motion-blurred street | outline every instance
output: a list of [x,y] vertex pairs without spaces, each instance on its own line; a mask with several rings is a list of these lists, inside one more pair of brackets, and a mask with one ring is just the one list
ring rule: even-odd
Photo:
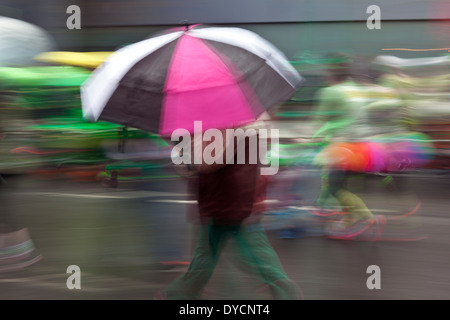
[[257,300],[450,300],[450,195],[450,68],[449,41],[450,1],[440,0],[345,1],[305,0],[279,1],[227,1],[96,0],[60,1],[0,0],[0,300]]
[[[28,177],[20,177],[10,181],[2,196],[3,210],[13,210],[27,225],[37,249],[44,256],[40,262],[26,269],[0,275],[1,288],[0,299],[152,299],[154,292],[163,288],[184,270],[183,264],[173,266],[157,264],[169,256],[175,261],[189,261],[192,236],[195,229],[186,219],[187,211],[196,206],[187,193],[185,179],[175,179],[122,183],[116,188],[105,188],[98,182],[76,182],[64,180],[38,181]],[[448,207],[450,203],[447,194],[449,186],[448,172],[442,171],[424,171],[409,175],[408,180],[414,194],[422,204],[412,223],[418,226],[415,236],[425,236],[421,241],[355,241],[333,240],[322,237],[299,237],[292,239],[281,238],[274,232],[269,232],[270,239],[290,277],[300,286],[306,299],[450,299],[450,283],[448,246],[450,242]],[[269,298],[266,288],[238,269],[228,260],[226,252],[205,292],[205,299],[262,299]],[[388,214],[398,207],[399,199],[376,186],[365,199],[375,213]],[[378,265],[381,270],[381,289],[369,290],[365,284],[369,275],[366,271],[369,265]],[[81,268],[81,289],[68,290],[66,283],[69,276],[66,271],[71,264]]]

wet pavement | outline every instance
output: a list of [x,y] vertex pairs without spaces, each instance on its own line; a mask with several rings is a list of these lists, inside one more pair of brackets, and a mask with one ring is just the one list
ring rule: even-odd
[[[163,261],[189,261],[196,228],[187,221],[187,212],[195,209],[195,203],[187,192],[186,179],[166,179],[137,182],[119,183],[118,188],[105,188],[99,181],[81,182],[59,179],[39,180],[25,176],[13,180],[8,188],[2,188],[3,210],[11,210],[28,227],[36,247],[43,256],[42,261],[24,270],[0,274],[0,299],[90,299],[151,300],[155,291],[163,288],[187,267],[183,264],[173,267],[159,263]],[[422,171],[408,175],[406,182],[410,193],[404,198],[381,187],[379,183],[371,180],[356,184],[370,208],[375,212],[392,215],[410,210],[419,202],[421,207],[404,224],[414,225],[415,235],[422,239],[415,241],[356,241],[334,240],[323,237],[299,237],[292,239],[281,238],[277,232],[269,231],[269,239],[276,250],[288,274],[300,287],[306,300],[450,299],[450,254],[450,228],[448,191],[450,183],[449,174],[444,171]],[[230,253],[226,250],[205,292],[205,299],[270,299],[267,288],[250,275],[241,272],[230,257]],[[368,277],[367,268],[371,265],[379,265],[381,273],[381,289],[369,290],[366,284]],[[70,275],[66,269],[72,265],[80,266],[81,273],[81,289],[68,289],[66,282]],[[305,182],[304,189],[311,191],[315,187]]]

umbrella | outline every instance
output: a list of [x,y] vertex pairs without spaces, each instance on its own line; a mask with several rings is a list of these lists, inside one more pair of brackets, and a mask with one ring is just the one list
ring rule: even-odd
[[0,66],[9,66],[26,65],[32,63],[34,56],[46,51],[54,49],[55,43],[49,33],[43,29],[37,26],[21,20],[5,17],[0,17]]
[[95,121],[99,119],[141,129],[163,135],[170,135],[174,130],[182,128],[194,133],[194,121],[202,121],[202,130],[213,128],[222,129],[242,126],[255,120],[272,107],[290,98],[297,90],[303,79],[290,64],[282,52],[273,45],[252,31],[231,27],[216,27],[197,25],[184,28],[175,28],[153,37],[124,47],[110,55],[91,75],[81,87],[82,108],[85,118]]

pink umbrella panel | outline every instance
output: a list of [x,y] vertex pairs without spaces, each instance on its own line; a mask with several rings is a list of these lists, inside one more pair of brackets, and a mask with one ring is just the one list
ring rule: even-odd
[[195,121],[201,121],[203,130],[214,128],[220,129],[237,127],[255,120],[265,111],[277,104],[291,97],[302,83],[303,79],[291,65],[281,52],[271,44],[254,33],[243,29],[235,28],[205,27],[198,26],[181,31],[175,31],[151,38],[123,48],[114,53],[106,62],[95,71],[81,89],[84,115],[90,119],[108,121],[168,136],[176,129],[186,129],[193,134]]

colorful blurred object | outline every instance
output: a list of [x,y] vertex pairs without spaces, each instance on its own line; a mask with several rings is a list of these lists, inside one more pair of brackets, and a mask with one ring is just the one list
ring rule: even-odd
[[[0,87],[2,91],[2,106],[1,110],[3,131],[5,136],[1,143],[1,167],[2,173],[9,173],[13,168],[15,173],[27,173],[48,166],[57,166],[67,160],[85,157],[87,152],[99,154],[97,150],[99,137],[98,133],[100,124],[96,127],[86,128],[80,113],[79,87],[90,73],[83,68],[69,67],[45,66],[47,67],[0,67]],[[103,130],[107,127],[104,123]]]
[[101,65],[108,56],[112,54],[112,52],[81,52],[59,51],[53,51],[51,52],[45,52],[34,57],[34,60],[48,63],[65,65],[76,66],[87,68],[94,69]]
[[394,88],[400,93],[405,106],[405,123],[409,126],[410,130],[425,134],[428,138],[428,140],[433,142],[434,152],[434,156],[432,160],[428,162],[427,167],[442,169],[450,168],[450,63],[450,55],[446,54],[438,57],[433,57],[402,59],[397,57],[389,56],[380,56],[375,59],[374,64],[383,73],[382,77],[382,81],[384,85]]
[[[0,87],[3,99],[1,109],[4,137],[0,142],[0,172],[5,173],[25,173],[36,172],[45,173],[66,171],[68,178],[72,179],[77,176],[95,178],[102,172],[109,163],[118,160],[113,154],[118,152],[123,126],[108,122],[87,123],[82,117],[80,95],[80,86],[90,76],[90,71],[86,68],[71,66],[30,66],[26,67],[0,67]],[[153,161],[164,156],[151,151],[164,149],[159,138],[137,129],[128,128],[127,139],[135,143],[147,143],[146,158],[127,147],[119,152],[124,159],[135,159]],[[154,141],[159,140],[149,147],[149,143]]]
[[371,137],[368,141],[348,142],[342,142],[332,143],[319,153],[315,163],[320,165],[339,169],[344,171],[348,171],[364,173],[379,172],[383,173],[400,171],[413,168],[421,168],[428,164],[434,156],[434,149],[429,137],[421,133],[412,132],[403,134],[383,135]]
[[89,77],[90,72],[82,68],[66,66],[68,67],[54,66],[31,66],[29,67],[23,67],[19,68],[15,67],[0,67],[0,86],[3,88],[13,87],[17,88],[30,87],[37,87],[41,88],[49,86],[52,87],[78,87]]

